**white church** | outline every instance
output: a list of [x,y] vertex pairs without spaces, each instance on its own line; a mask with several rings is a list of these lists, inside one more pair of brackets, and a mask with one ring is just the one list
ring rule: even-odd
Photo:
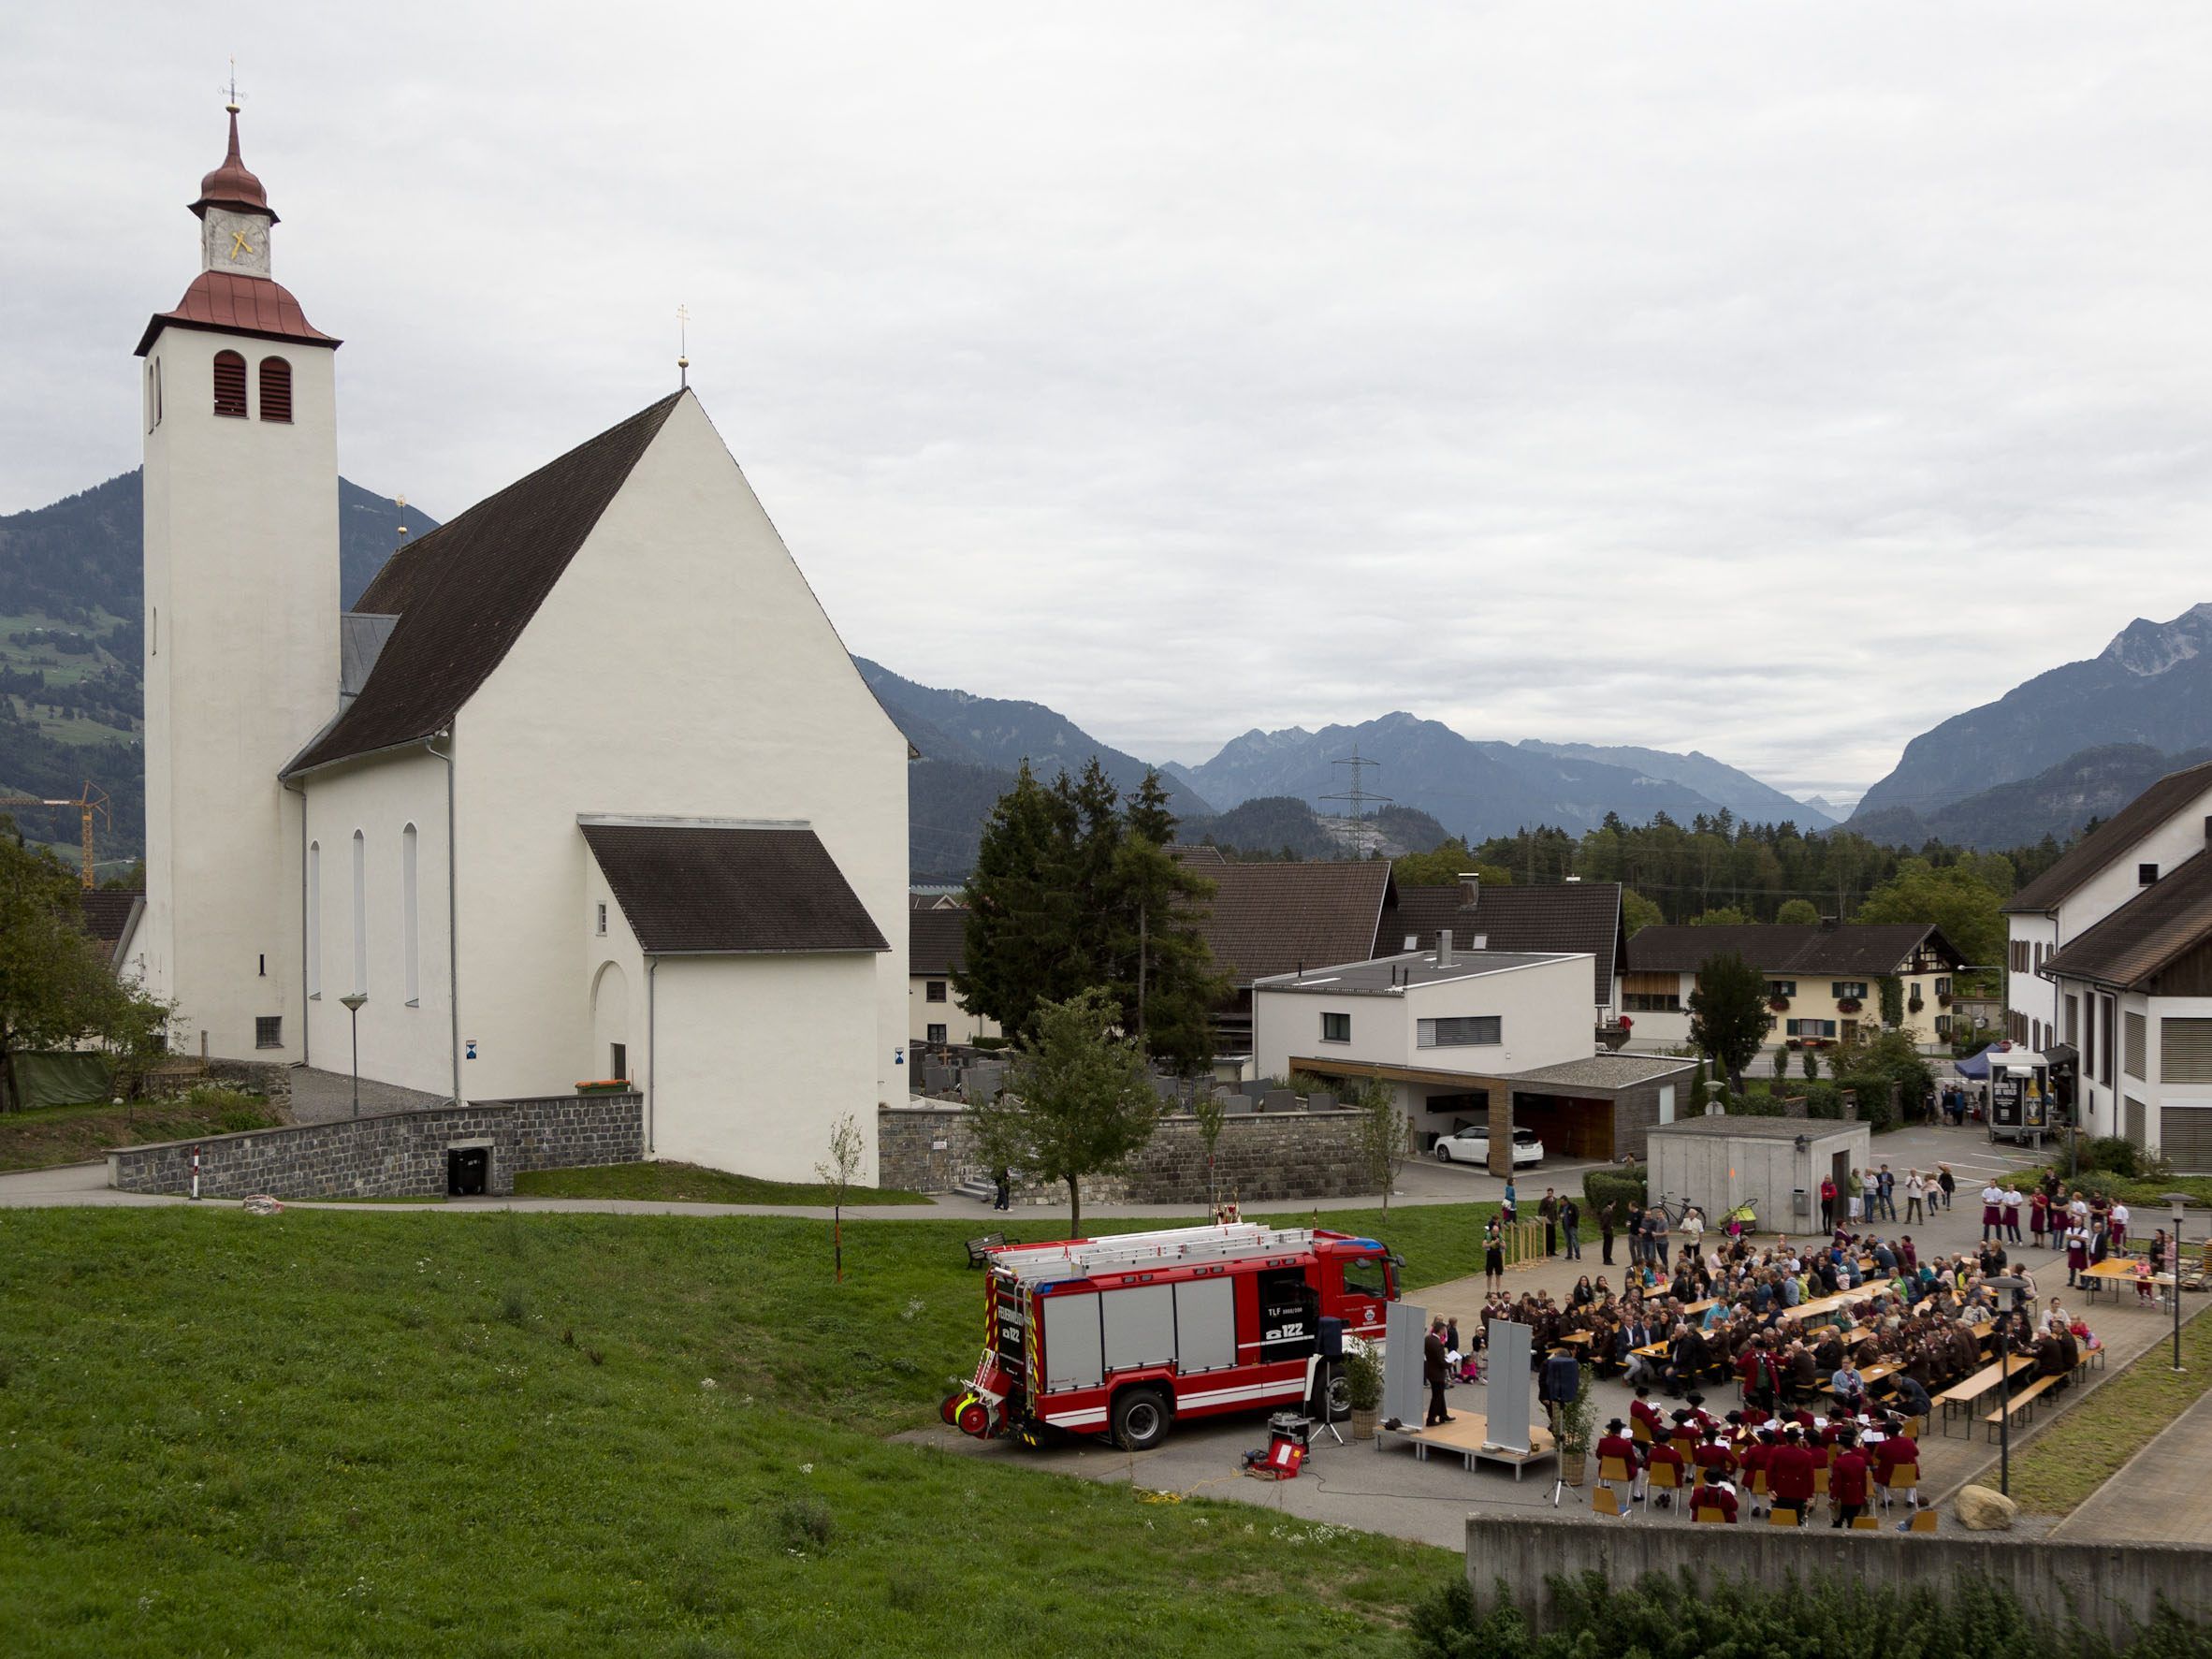
[[177,1010],[173,1045],[191,1053],[349,1070],[357,1011],[360,1076],[461,1100],[566,1094],[580,1081],[628,1077],[645,1098],[650,1153],[779,1179],[809,1179],[838,1117],[855,1115],[874,1162],[876,1103],[905,1099],[908,744],[861,679],[831,622],[694,395],[680,389],[613,426],[395,553],[350,614],[340,615],[336,351],[270,271],[274,211],[240,155],[233,105],[227,154],[190,208],[201,222],[201,273],[143,335],[147,896],[137,934],[118,954]]

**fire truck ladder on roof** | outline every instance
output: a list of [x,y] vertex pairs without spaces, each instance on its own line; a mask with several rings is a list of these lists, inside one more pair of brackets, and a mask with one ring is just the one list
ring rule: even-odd
[[1311,1229],[1267,1229],[1253,1222],[1130,1234],[1066,1244],[1002,1248],[993,1252],[993,1261],[1025,1283],[1087,1276],[1105,1272],[1243,1259],[1260,1255],[1297,1254],[1312,1250],[1316,1235]]

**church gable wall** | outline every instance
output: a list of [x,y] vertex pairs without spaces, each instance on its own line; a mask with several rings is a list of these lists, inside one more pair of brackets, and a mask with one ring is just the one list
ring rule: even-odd
[[[777,968],[841,999],[837,1007],[785,1006],[792,1020],[777,1031],[784,1072],[824,1111],[855,1113],[871,1140],[875,1102],[904,1090],[894,1065],[906,1039],[906,743],[865,686],[738,469],[693,399],[680,403],[524,632],[458,718],[462,1022],[483,1056],[463,1073],[469,1093],[522,1094],[597,1074],[589,974],[579,970],[573,929],[591,861],[575,823],[579,812],[804,821],[811,824],[894,949],[819,981],[795,968]],[[690,1032],[666,1002],[670,968],[662,968],[657,1038],[664,1055],[656,1135],[663,1156],[684,1156],[665,1065],[718,1044],[720,1029]],[[822,1154],[809,1127],[799,1172]],[[643,1016],[643,983],[632,983],[633,1022]],[[768,1165],[704,1160],[769,1174]]]

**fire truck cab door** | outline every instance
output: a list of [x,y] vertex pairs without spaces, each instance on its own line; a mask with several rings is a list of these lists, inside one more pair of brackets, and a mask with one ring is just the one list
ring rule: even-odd
[[1302,1268],[1268,1269],[1258,1275],[1257,1290],[1259,1318],[1260,1361],[1274,1362],[1305,1358],[1316,1350],[1318,1334],[1319,1301]]

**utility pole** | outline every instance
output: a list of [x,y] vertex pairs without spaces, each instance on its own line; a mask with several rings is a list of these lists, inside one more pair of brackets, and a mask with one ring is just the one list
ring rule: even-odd
[[[1363,788],[1363,771],[1370,766],[1380,772],[1381,764],[1361,756],[1356,740],[1350,756],[1331,761],[1332,765],[1351,768],[1349,787],[1346,791],[1323,795],[1322,800],[1346,802],[1349,808],[1347,815],[1357,823],[1365,823],[1367,805],[1391,804],[1391,798],[1369,792]],[[1355,832],[1361,852],[1372,852],[1378,844],[1379,836],[1371,839],[1368,833],[1363,830]]]

